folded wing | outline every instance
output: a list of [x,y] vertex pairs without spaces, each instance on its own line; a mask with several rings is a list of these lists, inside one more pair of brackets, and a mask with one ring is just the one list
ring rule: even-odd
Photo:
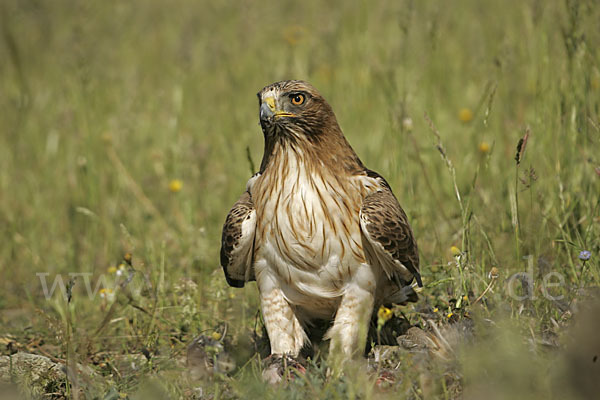
[[[415,279],[418,285],[422,288],[422,282],[419,270],[419,258],[417,245],[406,215],[388,185],[383,178],[379,177],[382,189],[365,197],[360,213],[360,221],[361,231],[364,238],[366,255],[371,265],[379,265],[384,271],[388,278],[396,284],[399,290],[408,285]],[[393,302],[400,303],[405,301],[392,301],[395,299],[387,299]]]
[[226,220],[223,227],[220,256],[221,265],[223,268],[226,279],[229,285],[235,287],[243,287],[245,282],[255,280],[252,264],[256,219],[256,214],[250,193],[246,191],[234,205],[227,216]]

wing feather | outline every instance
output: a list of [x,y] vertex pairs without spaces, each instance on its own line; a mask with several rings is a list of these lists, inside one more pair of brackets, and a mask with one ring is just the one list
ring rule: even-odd
[[419,286],[422,287],[422,282],[419,270],[419,258],[417,245],[406,215],[386,182],[381,177],[377,176],[380,181],[381,189],[365,197],[360,213],[360,221],[361,231],[367,242],[367,257],[372,258],[374,262],[382,267],[389,279],[397,282],[400,286],[411,283],[414,278]]
[[233,206],[229,213],[223,226],[220,256],[221,265],[223,269],[227,281],[230,286],[237,287],[243,287],[245,282],[255,280],[254,272],[252,266],[254,241],[256,221],[256,213],[250,193],[247,190]]

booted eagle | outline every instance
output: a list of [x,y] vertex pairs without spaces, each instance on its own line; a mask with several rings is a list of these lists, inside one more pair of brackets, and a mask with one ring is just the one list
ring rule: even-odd
[[292,80],[274,83],[258,92],[260,124],[264,135],[264,153],[259,172],[249,179],[245,191],[228,214],[222,233],[221,263],[228,283],[235,287],[243,287],[246,281],[256,280],[260,295],[261,308],[273,355],[296,357],[308,341],[305,329],[316,320],[333,321],[324,338],[331,339],[330,352],[340,352],[348,358],[364,351],[366,334],[373,311],[383,304],[402,304],[417,299],[410,283],[422,286],[417,247],[408,219],[385,179],[377,173],[366,168],[344,137],[331,107],[312,85],[302,81]]

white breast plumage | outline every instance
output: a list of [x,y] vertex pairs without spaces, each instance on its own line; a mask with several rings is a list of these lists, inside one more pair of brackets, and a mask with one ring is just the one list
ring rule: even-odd
[[273,274],[286,285],[284,292],[290,303],[321,310],[323,303],[315,304],[316,299],[331,303],[331,307],[324,307],[334,309],[335,299],[342,295],[345,282],[354,274],[352,270],[365,261],[361,243],[358,206],[361,202],[350,197],[361,195],[360,182],[343,177],[324,176],[325,169],[320,170],[318,165],[307,165],[304,156],[289,147],[272,166],[277,168],[266,171],[251,185],[258,190],[251,189],[257,213],[257,222],[255,242],[255,274]]

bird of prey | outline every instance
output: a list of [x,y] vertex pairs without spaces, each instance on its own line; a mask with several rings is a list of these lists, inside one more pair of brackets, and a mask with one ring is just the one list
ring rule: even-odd
[[365,167],[343,135],[331,107],[313,86],[304,81],[291,80],[274,83],[258,92],[260,124],[264,135],[264,153],[259,172],[248,180],[245,191],[228,214],[222,233],[221,263],[229,286],[243,287],[246,281],[256,280],[260,296],[261,310],[271,346],[272,355],[296,357],[308,341],[306,330],[316,320],[333,321],[324,338],[330,340],[330,354],[334,352],[350,358],[364,350],[368,328],[372,314],[380,305],[415,301],[414,285],[422,286],[417,245],[406,215],[383,176]]

